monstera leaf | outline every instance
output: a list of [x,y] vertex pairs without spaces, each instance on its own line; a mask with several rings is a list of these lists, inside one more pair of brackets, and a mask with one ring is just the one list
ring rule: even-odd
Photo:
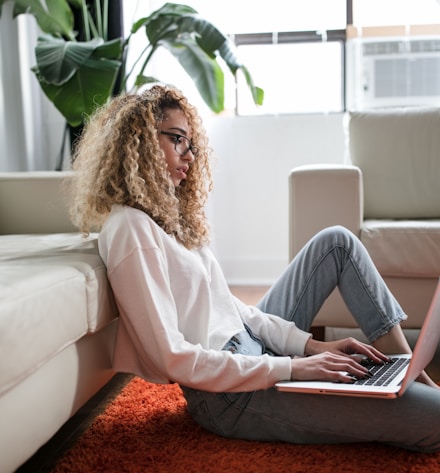
[[44,92],[63,115],[71,126],[78,126],[83,122],[86,116],[91,114],[97,105],[103,104],[112,96],[117,76],[121,66],[122,40],[118,39],[106,42],[99,38],[86,42],[75,42],[52,38],[48,36],[41,36],[36,49],[37,64],[33,69]]

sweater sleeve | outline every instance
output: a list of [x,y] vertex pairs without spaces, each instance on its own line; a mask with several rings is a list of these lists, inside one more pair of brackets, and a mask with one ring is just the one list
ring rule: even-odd
[[[109,278],[120,312],[120,317],[114,359],[114,369],[131,372],[154,382],[166,382],[170,380],[195,389],[218,392],[250,391],[269,388],[278,381],[290,378],[291,361],[288,356],[274,357],[266,355],[256,357],[234,354],[229,352],[203,348],[201,344],[188,342],[179,328],[179,315],[170,286],[166,263],[159,249],[144,249],[136,248],[109,271]],[[286,345],[294,337],[289,336],[281,345]],[[262,324],[261,330],[270,330],[270,326]],[[274,322],[273,327],[278,333],[283,334]]]
[[303,356],[306,343],[312,336],[312,334],[299,329],[294,322],[288,321],[276,315],[264,313],[256,307],[246,305],[236,297],[235,301],[242,315],[244,322],[252,329],[253,333],[262,339],[268,348],[281,355],[295,356],[296,355]]

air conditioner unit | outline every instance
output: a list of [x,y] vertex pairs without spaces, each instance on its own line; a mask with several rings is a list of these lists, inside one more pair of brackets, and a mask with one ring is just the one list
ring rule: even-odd
[[347,41],[347,108],[360,110],[373,108],[399,106],[440,106],[440,36],[434,37],[411,37],[401,38],[355,38]]

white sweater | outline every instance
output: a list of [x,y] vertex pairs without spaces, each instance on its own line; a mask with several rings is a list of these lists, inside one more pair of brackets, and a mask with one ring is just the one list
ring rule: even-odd
[[[256,308],[246,305],[232,295],[217,261],[209,249],[188,250],[173,237],[167,234],[144,212],[130,207],[115,206],[99,235],[99,252],[107,268],[108,276],[120,312],[113,364],[115,370],[133,373],[152,382],[165,383],[170,381],[201,390],[218,392],[235,391],[249,391],[271,387],[278,381],[290,379],[291,367],[290,355],[303,355],[305,345],[310,335],[280,317],[264,314]],[[229,339],[244,328],[243,322],[247,324],[257,336],[261,338],[269,349],[285,356],[248,356],[220,350]]]

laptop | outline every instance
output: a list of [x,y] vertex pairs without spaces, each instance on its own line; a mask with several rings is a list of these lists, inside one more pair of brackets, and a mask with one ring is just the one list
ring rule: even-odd
[[[369,397],[389,399],[400,397],[425,368],[433,358],[440,341],[440,279],[414,349],[413,354],[389,355],[393,362],[372,367],[373,377],[366,379],[358,380],[354,383],[343,383],[319,381],[285,381],[276,383],[276,388],[280,391],[300,393]],[[387,369],[395,372],[390,375],[383,373],[373,373],[377,370],[381,371]]]

